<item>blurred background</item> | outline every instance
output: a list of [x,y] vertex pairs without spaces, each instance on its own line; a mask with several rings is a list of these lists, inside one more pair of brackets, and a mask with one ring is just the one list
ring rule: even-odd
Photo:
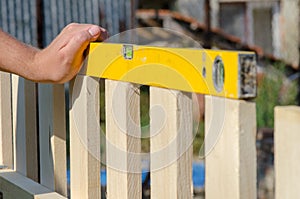
[[[107,29],[111,36],[130,29],[144,27],[159,27],[172,30],[193,39],[205,48],[217,49],[254,51],[257,55],[258,73],[258,95],[254,100],[257,104],[257,175],[258,199],[274,198],[274,166],[273,129],[274,123],[273,112],[275,105],[288,105],[295,104],[300,105],[300,81],[299,58],[300,30],[300,0],[84,0],[0,0],[0,28],[26,43],[41,48],[46,47],[65,26],[72,22],[98,24]],[[204,162],[198,158],[198,153],[203,141],[203,123],[204,117],[203,113],[204,101],[203,96],[197,95],[200,106],[201,120],[194,144],[195,163],[193,174],[195,179],[194,186],[195,197],[204,198]],[[168,31],[164,32],[158,31],[148,33],[142,31],[137,31],[136,38],[130,38],[134,42],[139,40],[146,44],[162,41],[167,43],[157,45],[175,46],[180,39],[174,41],[174,35]],[[144,127],[149,123],[148,106],[148,87],[143,87],[142,92],[142,97],[144,101],[141,108],[143,112],[141,122]],[[149,140],[145,139],[142,146],[144,152],[149,151]],[[147,182],[145,181],[144,197],[147,198]],[[104,113],[102,113],[101,122],[104,123]],[[66,84],[66,95],[68,98],[68,88]],[[143,131],[149,131],[146,127]],[[143,180],[147,180],[146,174]]]

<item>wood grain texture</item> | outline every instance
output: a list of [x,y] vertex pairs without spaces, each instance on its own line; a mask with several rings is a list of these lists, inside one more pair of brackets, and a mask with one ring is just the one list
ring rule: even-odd
[[299,186],[300,168],[300,161],[299,157],[300,147],[299,143],[300,137],[299,128],[300,130],[300,107],[294,106],[285,106],[281,107],[275,107],[275,130],[274,134],[275,158],[275,182],[276,186],[275,193],[275,199],[288,198],[300,198]]
[[106,124],[107,170],[107,198],[114,198],[135,199],[142,198],[141,166],[140,152],[141,148],[141,142],[140,135],[141,137],[140,120],[140,92],[137,86],[138,85],[110,80],[106,80],[105,84],[106,120]]
[[2,165],[8,168],[12,169],[13,167],[13,137],[12,132],[13,134],[12,125],[12,103],[11,99],[12,95],[11,88],[11,75],[7,73],[1,72],[0,73],[0,165]]
[[171,199],[176,198],[183,199],[192,198],[192,142],[193,138],[192,133],[192,99],[191,94],[182,92],[152,87],[150,89],[150,129],[151,173],[151,197],[154,198]]
[[90,198],[97,199],[101,198],[100,175],[100,130],[98,122],[100,121],[99,116],[100,109],[99,104],[99,83],[97,80],[90,77],[81,76],[77,76],[76,81],[72,87],[72,106],[70,112],[70,160],[71,182],[71,199],[86,199]]
[[206,155],[205,164],[206,179],[205,186],[205,194],[207,198],[212,199],[226,198],[237,199],[256,199],[256,145],[255,140],[256,136],[256,121],[255,104],[250,102],[240,101],[208,96],[205,97],[205,151]]

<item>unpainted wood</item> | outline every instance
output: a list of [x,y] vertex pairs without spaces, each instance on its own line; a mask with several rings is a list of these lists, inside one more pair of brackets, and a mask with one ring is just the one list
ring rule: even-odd
[[107,162],[107,198],[120,198],[129,199],[136,198],[134,199],[142,198],[141,166],[141,161],[140,157],[141,153],[141,140],[140,117],[140,92],[137,85],[118,81],[106,80],[105,85],[106,120],[106,146],[107,154],[106,152]]
[[206,96],[205,101],[205,171],[205,192],[206,198],[213,199],[225,198],[238,199],[255,199],[256,197],[256,133],[256,120],[255,103],[237,100],[208,96]]
[[72,88],[72,106],[70,112],[70,159],[71,181],[70,188],[71,186],[71,199],[86,199],[90,198],[97,199],[101,198],[100,175],[100,142],[99,115],[100,110],[99,103],[99,83],[97,80],[90,77],[82,76],[77,76],[74,85]]
[[24,80],[24,84],[25,104],[25,111],[26,143],[26,176],[31,179],[37,182],[39,181],[39,164],[38,159],[39,161],[38,152],[39,148],[38,131],[37,108],[37,96],[36,83],[32,82],[28,80]]
[[12,170],[4,170],[0,171],[0,185],[2,194],[4,199],[51,199],[66,199],[66,197],[64,197],[52,191],[32,180]]
[[160,88],[150,87],[150,135],[151,177],[151,198],[164,199],[172,198],[185,199],[192,198],[192,142],[193,138],[192,129],[192,100],[191,93],[187,93]]
[[52,84],[38,84],[38,102],[39,124],[39,141],[40,163],[40,183],[44,186],[52,190],[55,190],[54,181],[54,172],[51,141],[50,140],[53,133],[53,103],[52,99],[53,95]]
[[51,137],[51,144],[53,161],[54,177],[54,183],[55,191],[63,196],[67,197],[67,180],[66,176],[67,168],[67,162],[66,139],[66,115],[65,94],[65,90],[64,85],[53,85],[53,134]]
[[299,160],[300,147],[299,143],[300,137],[300,107],[294,106],[285,106],[279,107],[279,106],[275,108],[275,130],[274,134],[275,160],[274,164],[275,168],[275,199],[290,198],[300,198],[299,186],[300,170],[300,158]]
[[25,80],[16,75],[12,75],[12,110],[13,132],[13,140],[14,162],[14,169],[23,175],[26,176],[27,172],[26,165],[26,135],[25,114],[25,97],[24,82]]
[[13,168],[13,137],[12,132],[13,134],[12,127],[12,103],[11,99],[12,95],[11,88],[11,75],[7,73],[1,72],[0,73],[0,165],[4,166],[11,169]]

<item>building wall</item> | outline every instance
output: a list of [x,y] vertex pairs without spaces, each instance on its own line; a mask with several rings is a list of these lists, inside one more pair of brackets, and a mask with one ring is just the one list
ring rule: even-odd
[[192,17],[198,20],[199,22],[204,23],[205,21],[205,0],[177,0],[175,5],[175,9],[184,15]]
[[282,32],[280,37],[281,39],[281,54],[283,59],[289,63],[294,64],[292,65],[298,66],[299,64],[299,19],[300,21],[299,14],[299,0],[282,0],[281,3],[281,13],[280,20],[281,24],[280,24]]

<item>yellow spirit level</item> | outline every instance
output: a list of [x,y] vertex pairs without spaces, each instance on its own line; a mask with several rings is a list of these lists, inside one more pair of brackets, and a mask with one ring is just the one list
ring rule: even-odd
[[256,96],[256,55],[252,52],[227,51],[198,49],[174,48],[144,46],[125,44],[97,43],[91,43],[86,69],[84,74],[90,76],[134,83],[145,85],[154,86],[184,91],[225,97],[238,99],[247,98],[252,98]]

